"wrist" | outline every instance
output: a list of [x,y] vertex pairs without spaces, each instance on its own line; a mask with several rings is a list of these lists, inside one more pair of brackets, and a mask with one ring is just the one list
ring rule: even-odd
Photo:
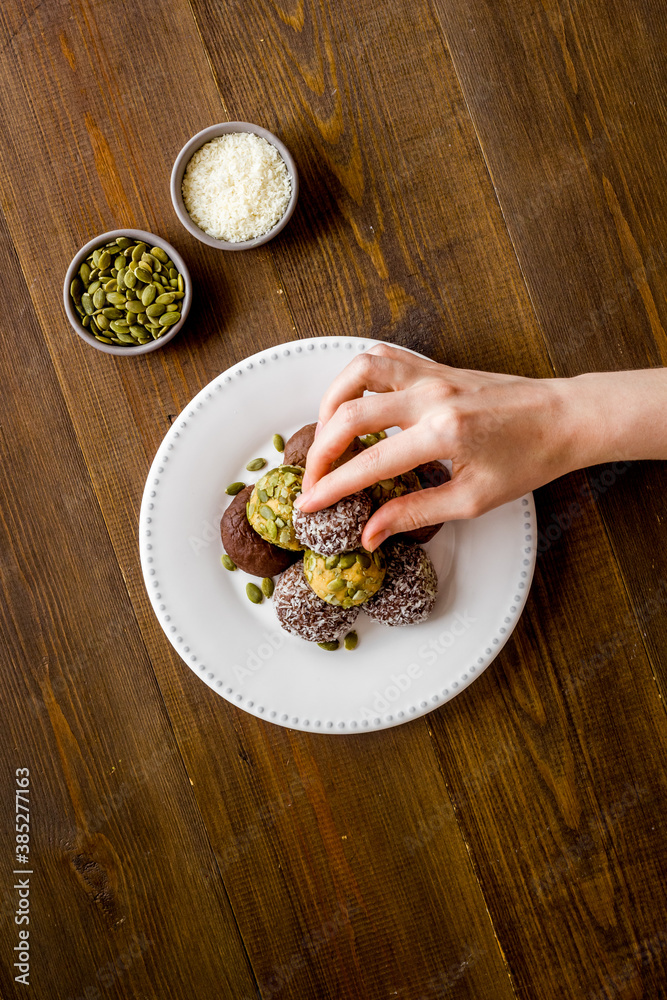
[[572,457],[569,470],[607,462],[636,460],[667,457],[667,438],[664,415],[667,410],[667,372],[663,369],[633,371],[590,373],[567,379],[553,380],[560,383],[557,388],[562,400]]

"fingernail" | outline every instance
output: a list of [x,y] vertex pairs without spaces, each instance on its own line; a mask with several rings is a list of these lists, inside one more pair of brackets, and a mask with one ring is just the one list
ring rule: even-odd
[[390,534],[389,530],[383,530],[377,534],[371,539],[369,547],[369,551],[373,552],[383,543]]
[[317,437],[322,427],[322,423],[318,419],[315,430],[314,437],[315,438]]
[[308,491],[303,491],[295,498],[294,504],[297,508],[301,510],[303,502],[307,502],[312,495],[313,490],[306,490]]

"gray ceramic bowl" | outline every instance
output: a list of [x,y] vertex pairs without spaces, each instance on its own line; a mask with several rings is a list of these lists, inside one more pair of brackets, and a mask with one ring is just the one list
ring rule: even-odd
[[[135,356],[157,350],[173,339],[180,330],[188,315],[192,299],[192,284],[190,274],[184,260],[171,244],[157,235],[144,231],[125,228],[111,231],[96,237],[81,248],[70,263],[65,279],[63,290],[63,298],[66,313],[71,325],[77,334],[90,345],[105,353],[120,356]],[[70,294],[71,283],[84,259],[101,245],[111,242],[122,235],[135,240],[146,242],[149,247],[154,246],[162,248],[171,258],[179,272],[184,276],[185,292],[182,302],[182,320],[172,326],[158,339],[144,345],[123,347],[112,344],[108,345],[99,341],[83,327],[80,318],[73,305]]]
[[[200,241],[215,248],[233,251],[250,249],[264,244],[275,237],[286,225],[294,211],[298,197],[299,186],[298,173],[294,160],[285,145],[274,135],[262,127],[246,122],[227,122],[211,126],[199,132],[184,145],[176,159],[171,174],[171,197],[177,216],[185,228]],[[284,214],[275,226],[265,234],[252,240],[234,243],[211,237],[195,224],[186,209],[182,195],[182,179],[189,160],[198,149],[213,138],[235,132],[249,132],[257,135],[275,146],[285,163],[291,180],[291,196]]]

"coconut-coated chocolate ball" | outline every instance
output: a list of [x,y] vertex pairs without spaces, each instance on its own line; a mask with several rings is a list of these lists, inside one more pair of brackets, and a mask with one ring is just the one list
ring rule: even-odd
[[436,600],[438,583],[436,571],[426,552],[418,545],[400,539],[384,545],[387,562],[387,570],[382,588],[363,605],[363,610],[373,619],[388,626],[404,626],[418,623],[428,618],[432,612]]
[[365,492],[357,492],[341,499],[336,504],[315,512],[305,512],[295,507],[293,513],[293,526],[297,538],[304,548],[312,550],[324,556],[332,556],[359,548],[363,530],[370,517],[372,508],[370,499]]
[[311,642],[330,642],[338,639],[352,627],[358,614],[358,607],[344,608],[327,603],[317,596],[308,583],[304,575],[302,560],[287,569],[280,577],[276,585],[273,597],[274,610],[283,629],[291,634]]

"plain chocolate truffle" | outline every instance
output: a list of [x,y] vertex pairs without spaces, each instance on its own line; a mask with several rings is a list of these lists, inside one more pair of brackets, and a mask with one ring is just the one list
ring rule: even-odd
[[226,552],[241,570],[258,577],[269,577],[281,573],[298,557],[298,553],[279,548],[261,538],[248,522],[246,510],[246,505],[252,493],[253,486],[249,485],[236,495],[224,513],[221,522],[222,543]]
[[[316,422],[304,426],[294,433],[285,444],[284,457],[284,463],[305,467],[308,452],[315,438]],[[336,468],[364,450],[364,446],[359,438],[356,436],[340,457],[332,464],[332,468]]]

